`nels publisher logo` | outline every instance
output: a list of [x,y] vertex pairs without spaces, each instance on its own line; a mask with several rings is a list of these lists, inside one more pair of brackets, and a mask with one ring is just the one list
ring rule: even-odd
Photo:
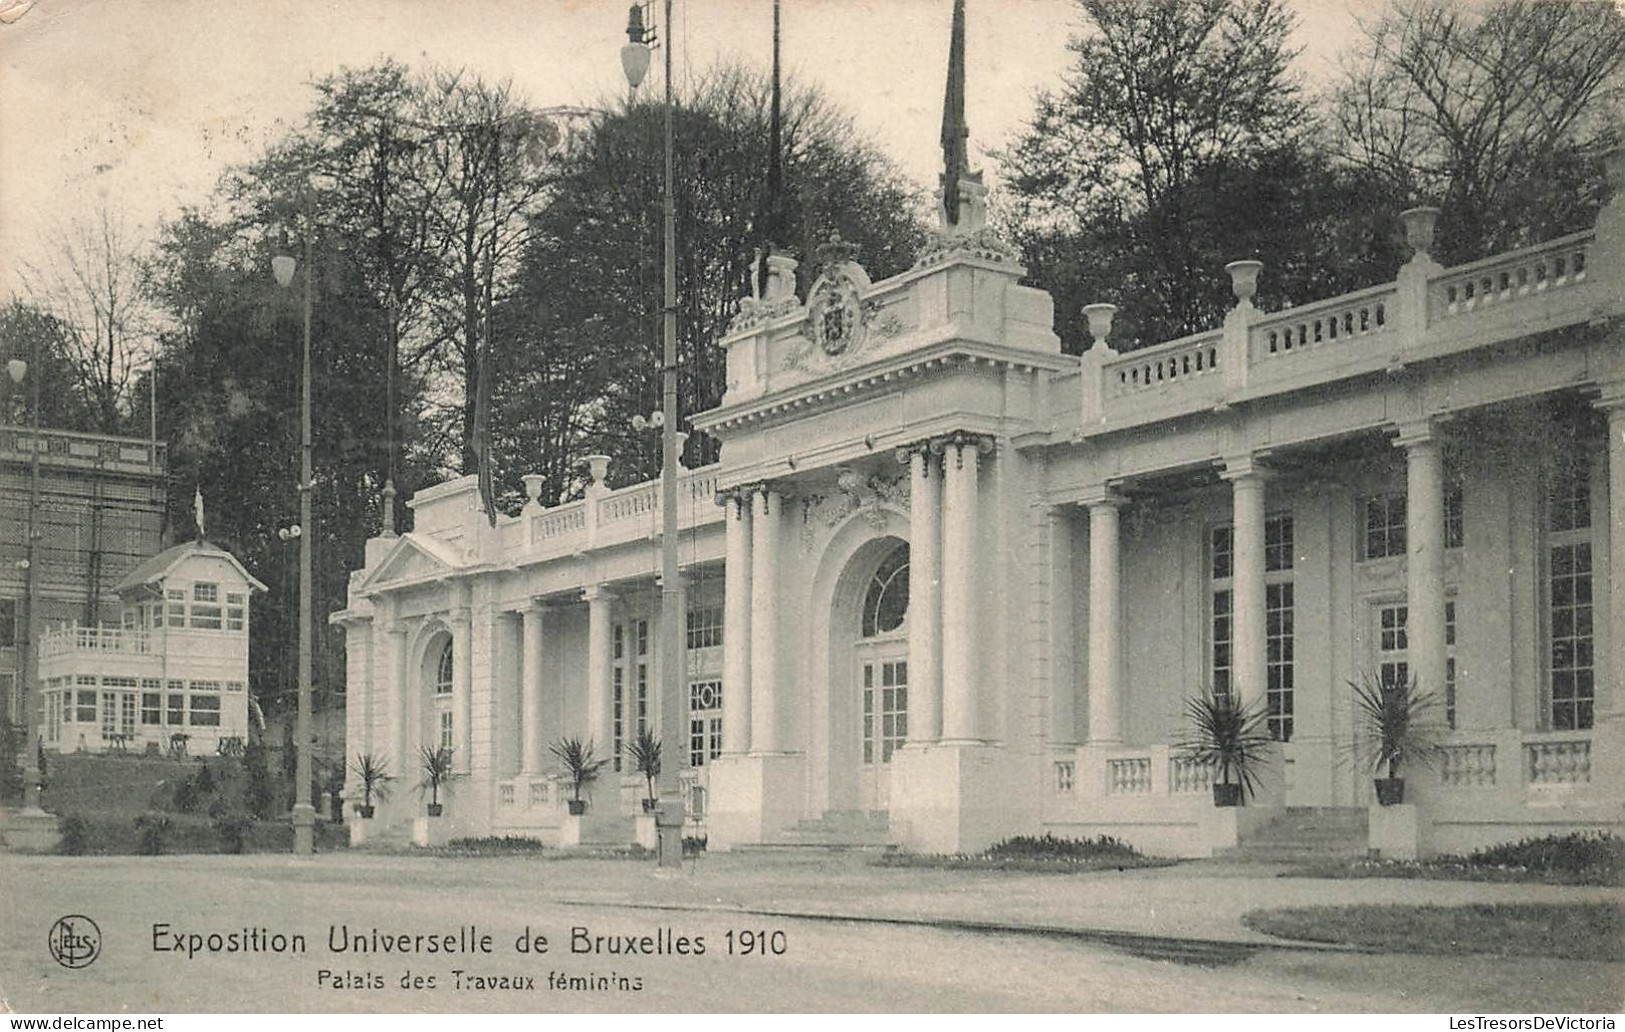
[[48,947],[52,957],[63,967],[73,969],[87,967],[97,959],[101,951],[101,934],[99,928],[91,918],[83,915],[68,915],[56,921],[48,934]]

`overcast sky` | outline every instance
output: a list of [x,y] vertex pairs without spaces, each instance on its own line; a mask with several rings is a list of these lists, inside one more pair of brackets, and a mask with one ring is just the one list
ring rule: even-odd
[[[307,82],[345,65],[359,66],[390,55],[412,65],[466,66],[493,80],[510,77],[535,105],[589,104],[625,91],[617,50],[625,40],[626,4],[617,0],[41,0],[13,24],[0,24],[0,301],[16,291],[18,261],[39,260],[43,237],[103,199],[144,234],[184,203],[204,203],[224,167],[250,158],[301,116],[313,98]],[[934,183],[951,0],[784,0],[783,56],[789,75],[821,84],[919,183]],[[1057,82],[1066,65],[1065,38],[1077,28],[1074,0],[968,0],[968,113],[974,152],[1001,146],[1031,113],[1033,93]],[[771,0],[676,0],[675,37],[678,75],[732,55],[765,63],[771,56]],[[1301,19],[1302,73],[1319,80],[1351,35],[1363,0],[1293,0]],[[0,14],[25,1],[0,0]]]

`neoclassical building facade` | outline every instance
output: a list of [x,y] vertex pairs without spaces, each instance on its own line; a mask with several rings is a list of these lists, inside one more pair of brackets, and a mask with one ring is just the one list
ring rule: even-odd
[[[794,292],[794,261],[775,256],[764,296],[746,299],[726,339],[729,384],[721,406],[690,421],[721,442],[721,462],[684,473],[678,489],[682,607],[661,611],[658,483],[607,490],[605,460],[593,459],[585,499],[549,508],[532,495],[522,514],[487,524],[472,476],[419,492],[410,534],[372,539],[340,614],[348,648],[348,751],[403,760],[425,744],[451,746],[458,769],[446,817],[462,832],[562,836],[566,793],[548,745],[576,735],[616,761],[594,788],[582,840],[629,841],[643,787],[624,754],[638,728],[653,728],[712,847],[847,837],[929,851],[975,849],[1015,833],[1114,834],[1158,853],[1204,856],[1239,833],[1215,818],[1210,771],[1180,758],[1186,700],[1207,688],[1266,709],[1276,757],[1248,813],[1361,811],[1374,801],[1349,682],[1411,679],[1439,695],[1440,762],[1406,770],[1422,850],[1451,850],[1567,829],[1621,829],[1625,785],[1625,195],[1615,154],[1612,199],[1594,229],[1447,270],[1430,258],[1433,212],[1405,213],[1412,257],[1394,282],[1273,313],[1252,305],[1260,263],[1231,263],[1235,304],[1220,328],[1123,354],[1112,347],[1110,306],[1089,309],[1094,344],[1081,358],[1060,352],[1048,295],[1020,284],[1024,270],[984,225],[981,184],[960,181],[960,218],[936,234],[912,270],[877,283],[832,251],[804,300]],[[680,692],[664,693],[656,637],[666,620],[679,621],[687,646]],[[421,809],[412,793],[396,792],[379,819],[400,824]]]

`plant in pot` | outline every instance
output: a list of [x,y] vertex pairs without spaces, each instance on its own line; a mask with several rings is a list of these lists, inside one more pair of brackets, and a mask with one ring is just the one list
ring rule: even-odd
[[363,799],[355,808],[361,819],[373,819],[375,812],[374,800],[386,801],[389,793],[389,784],[394,778],[388,771],[388,758],[370,753],[359,753],[350,764],[350,770],[361,782]]
[[641,801],[644,813],[653,813],[657,805],[657,797],[655,789],[655,781],[661,773],[662,765],[661,758],[662,742],[654,736],[649,729],[645,728],[640,730],[628,749],[629,756],[633,763],[635,772],[645,777],[646,783],[646,797]]
[[1215,806],[1226,807],[1245,805],[1245,796],[1257,793],[1260,769],[1270,763],[1273,740],[1267,726],[1266,715],[1261,706],[1245,706],[1239,700],[1235,691],[1220,693],[1204,690],[1201,695],[1186,700],[1186,713],[1190,724],[1185,737],[1175,744],[1179,754],[1188,761],[1213,769],[1216,779],[1212,784]]
[[452,751],[449,747],[432,748],[425,746],[420,748],[420,769],[422,774],[419,789],[430,793],[430,801],[427,806],[427,816],[432,817],[441,817],[444,809],[438,798],[439,791],[453,777],[452,758]]
[[1366,671],[1359,681],[1348,682],[1355,695],[1355,721],[1361,735],[1357,749],[1360,759],[1378,775],[1374,780],[1378,803],[1386,807],[1404,802],[1404,780],[1399,774],[1401,764],[1413,761],[1430,767],[1442,756],[1443,748],[1433,736],[1428,715],[1440,704],[1435,693],[1423,691],[1415,678],[1396,680],[1375,676]]
[[572,798],[568,801],[569,814],[577,816],[585,814],[587,802],[582,798],[582,789],[596,780],[608,760],[594,758],[594,745],[590,739],[584,743],[577,737],[566,737],[551,744],[550,750],[563,766],[572,786]]

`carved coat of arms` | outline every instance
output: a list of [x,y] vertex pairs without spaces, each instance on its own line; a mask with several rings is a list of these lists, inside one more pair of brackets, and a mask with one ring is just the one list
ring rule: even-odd
[[807,302],[807,335],[825,355],[834,356],[859,349],[866,335],[867,319],[862,297],[863,286],[853,272],[853,263],[844,263],[831,269],[814,284]]

